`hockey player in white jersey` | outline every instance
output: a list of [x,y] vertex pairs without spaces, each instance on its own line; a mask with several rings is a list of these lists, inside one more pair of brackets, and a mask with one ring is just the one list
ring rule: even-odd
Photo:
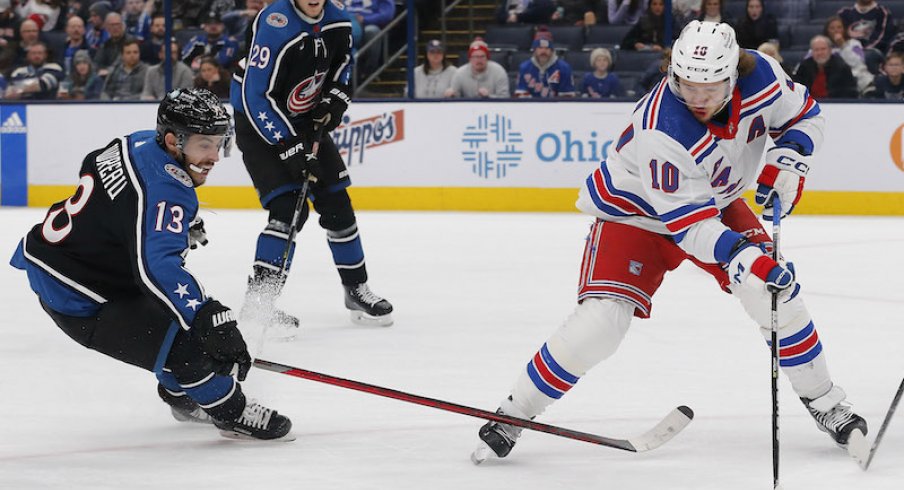
[[[724,290],[736,296],[769,342],[770,332],[771,291],[779,291],[779,330],[780,366],[820,429],[828,433],[838,445],[845,446],[853,430],[867,433],[866,421],[851,410],[844,391],[832,381],[814,323],[803,302],[791,265],[770,259],[771,239],[740,194],[757,182],[756,202],[769,205],[775,192],[781,199],[782,209],[765,208],[764,215],[789,214],[799,200],[807,172],[823,139],[824,118],[805,87],[790,81],[776,62],[753,51],[739,50],[733,29],[727,24],[693,21],[684,29],[673,47],[667,76],[637,104],[609,159],[592,172],[580,190],[577,207],[595,218],[584,251],[576,310],[529,361],[498,410],[503,414],[532,419],[565,394],[591,367],[615,353],[633,317],[650,317],[653,296],[666,273],[688,259],[712,275]],[[479,429],[480,444],[472,456],[473,462],[509,455],[522,429],[491,421]]]

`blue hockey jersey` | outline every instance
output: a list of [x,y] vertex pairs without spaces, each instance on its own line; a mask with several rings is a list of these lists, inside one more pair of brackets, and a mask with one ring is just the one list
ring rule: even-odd
[[95,315],[102,304],[117,298],[145,294],[161,304],[184,329],[189,329],[199,308],[209,299],[200,283],[184,266],[184,257],[188,248],[188,230],[198,211],[198,202],[193,183],[183,167],[157,144],[154,131],[141,131],[113,140],[110,144],[87,155],[82,164],[79,183],[72,197],[52,205],[44,221],[34,226],[22,240],[11,261],[13,266],[27,271],[31,287],[48,307],[62,314],[85,317]]

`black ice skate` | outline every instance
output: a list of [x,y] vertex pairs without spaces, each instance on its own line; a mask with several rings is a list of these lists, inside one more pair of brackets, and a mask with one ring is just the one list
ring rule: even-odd
[[180,422],[187,422],[204,423],[208,424],[213,423],[212,418],[193,400],[184,393],[179,394],[171,392],[158,383],[158,394],[163,401],[171,407],[171,412],[174,418]]
[[863,418],[852,411],[850,404],[844,401],[846,396],[843,390],[837,386],[833,386],[829,393],[813,400],[801,398],[820,430],[827,433],[840,447],[845,448],[853,431],[859,430],[864,437],[868,433],[867,423]]
[[391,326],[393,322],[391,315],[393,308],[391,304],[385,299],[373,293],[365,282],[357,285],[345,286],[345,305],[351,312],[351,318],[354,323],[364,325]]
[[270,409],[258,404],[255,400],[251,400],[246,405],[241,415],[233,421],[229,421],[213,419],[214,425],[218,428],[223,437],[234,439],[279,441],[291,441],[296,438],[289,433],[291,429],[291,421],[286,417],[278,414],[276,410]]
[[[481,441],[471,456],[472,462],[478,465],[492,457],[504,458],[511,452],[523,429],[507,424],[491,421],[480,428],[478,435]],[[510,397],[503,401],[502,406],[497,409],[496,413],[527,419],[524,413],[515,407]]]

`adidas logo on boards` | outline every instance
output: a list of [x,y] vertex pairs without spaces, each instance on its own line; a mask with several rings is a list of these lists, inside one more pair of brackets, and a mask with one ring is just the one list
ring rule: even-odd
[[8,134],[12,133],[17,134],[27,132],[27,128],[25,125],[18,112],[13,112],[0,126],[0,133],[4,134]]

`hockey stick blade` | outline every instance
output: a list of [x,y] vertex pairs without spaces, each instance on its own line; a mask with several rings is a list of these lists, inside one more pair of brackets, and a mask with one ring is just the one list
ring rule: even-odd
[[848,445],[848,449],[849,455],[856,460],[864,471],[868,470],[889,425],[891,420],[894,415],[904,393],[904,380],[902,380],[873,443],[869,446],[864,435],[858,431],[854,431],[851,435]]
[[346,379],[260,359],[256,359],[253,364],[257,368],[363,392],[464,415],[503,423],[566,438],[632,452],[644,452],[657,448],[670,440],[688,425],[695,415],[689,407],[679,406],[673,410],[653,428],[641,435],[627,439],[621,439],[601,436],[536,422],[467,406]]

